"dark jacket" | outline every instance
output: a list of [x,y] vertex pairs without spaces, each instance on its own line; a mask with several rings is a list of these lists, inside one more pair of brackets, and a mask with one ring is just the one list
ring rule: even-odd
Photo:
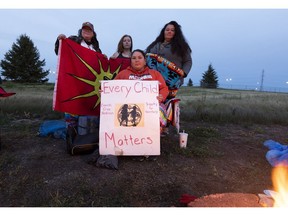
[[[102,53],[102,52],[99,46],[99,43],[96,37],[96,33],[94,31],[94,36],[92,37],[92,41],[91,43],[95,51],[96,51],[100,53]],[[69,36],[68,38],[74,41],[79,44],[84,40],[81,35],[81,30],[82,30],[81,28],[78,32],[78,36],[74,35],[73,36]],[[55,47],[54,50],[56,55],[58,55],[59,43],[58,37],[55,43]]]

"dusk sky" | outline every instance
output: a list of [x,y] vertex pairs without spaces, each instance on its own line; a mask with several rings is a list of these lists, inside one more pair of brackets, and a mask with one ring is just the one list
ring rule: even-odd
[[68,36],[76,34],[84,20],[93,23],[103,53],[110,57],[116,50],[118,42],[122,35],[127,34],[131,35],[133,39],[133,49],[139,48],[144,49],[156,38],[165,24],[173,19],[182,26],[182,30],[187,41],[192,49],[193,66],[188,76],[185,80],[186,84],[190,77],[194,84],[198,86],[203,74],[211,63],[217,74],[220,86],[231,85],[253,86],[258,87],[262,81],[264,87],[288,88],[288,68],[286,64],[288,57],[288,7],[283,7],[260,5],[241,7],[210,7],[192,6],[185,7],[180,4],[178,8],[145,7],[146,9],[139,7],[121,7],[100,9],[96,5],[91,9],[82,9],[76,5],[72,8],[64,7],[34,7],[25,6],[14,8],[8,5],[0,8],[0,60],[4,59],[4,54],[9,51],[21,34],[27,34],[40,52],[40,60],[45,59],[46,63],[45,69],[51,69],[50,81],[54,82],[57,65],[57,57],[54,52],[54,44],[57,37],[61,32]]

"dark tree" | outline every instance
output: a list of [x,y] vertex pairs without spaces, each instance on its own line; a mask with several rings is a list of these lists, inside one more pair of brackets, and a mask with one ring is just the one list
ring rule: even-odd
[[38,49],[34,45],[32,40],[25,34],[20,36],[17,40],[17,42],[12,44],[12,49],[7,52],[4,56],[4,60],[1,60],[0,66],[2,67],[1,73],[5,80],[10,80],[18,82],[38,83],[42,82],[43,83],[48,81],[47,75],[49,74],[49,70],[45,70],[41,67],[45,66],[45,59],[40,60],[40,55]]
[[209,64],[208,69],[208,70],[203,73],[202,78],[200,81],[200,86],[204,88],[217,88],[218,86],[218,77],[216,72],[212,66],[213,65]]
[[191,86],[193,86],[193,82],[191,78],[189,78],[187,86],[193,87]]

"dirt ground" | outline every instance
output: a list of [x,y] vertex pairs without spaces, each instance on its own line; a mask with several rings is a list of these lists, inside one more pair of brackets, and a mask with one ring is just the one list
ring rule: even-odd
[[278,125],[215,124],[200,122],[181,122],[181,128],[189,133],[187,149],[179,149],[178,136],[174,128],[170,128],[170,134],[165,137],[161,138],[161,154],[156,161],[135,161],[127,156],[118,156],[119,170],[100,168],[87,162],[91,160],[92,154],[72,156],[67,153],[64,140],[37,136],[37,132],[42,121],[35,119],[12,121],[11,125],[3,126],[1,130],[2,147],[0,151],[0,207],[39,207],[50,206],[57,207],[61,206],[66,207],[78,206],[89,207],[156,207],[185,206],[180,200],[181,196],[185,194],[197,197],[219,193],[247,193],[254,194],[263,193],[263,189],[272,189],[271,174],[272,167],[264,157],[268,150],[262,143],[266,140],[271,139],[284,144],[287,140],[288,134],[287,127]]

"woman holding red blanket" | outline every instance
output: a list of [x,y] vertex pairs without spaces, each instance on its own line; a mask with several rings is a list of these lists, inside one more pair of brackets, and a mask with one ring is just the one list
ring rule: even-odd
[[[73,35],[68,38],[76,42],[80,45],[96,52],[102,53],[102,52],[99,46],[99,43],[96,36],[96,32],[94,31],[94,27],[92,23],[88,22],[84,22],[81,29],[79,29],[78,34],[78,36]],[[77,127],[78,124],[78,120],[79,116],[74,114],[69,113],[65,113],[65,119],[67,126]],[[55,43],[55,50],[54,50],[57,56],[58,54],[59,44],[59,40],[66,39],[66,35],[62,34],[60,34],[57,38],[56,42]],[[99,123],[99,117],[96,118],[98,118],[97,123],[98,121],[97,126]]]
[[[100,117],[98,116],[80,116],[74,113],[65,113],[65,119],[66,125],[67,133],[66,142],[68,147],[70,144],[73,140],[76,135],[76,130],[81,136],[83,132],[85,135],[86,133],[90,133],[90,131],[94,131],[99,129]],[[97,41],[96,33],[94,30],[94,25],[89,22],[84,22],[78,32],[78,35],[69,36],[69,38],[77,43],[81,46],[96,52],[102,53],[101,48],[100,50],[98,39]],[[66,39],[66,35],[62,34],[60,34],[56,39],[54,52],[55,50],[56,55],[58,55],[59,44],[59,40]],[[71,152],[69,148],[68,150],[69,154]],[[83,127],[84,124],[87,127]],[[81,126],[79,125],[81,122]],[[72,141],[71,140],[70,138],[72,138]]]
[[[102,53],[102,52],[99,46],[99,42],[98,42],[96,33],[94,30],[94,25],[89,22],[84,22],[81,29],[79,29],[78,34],[78,36],[72,35],[74,36],[69,36],[69,40],[70,39],[76,42],[82,46],[100,53]],[[62,34],[60,34],[57,38],[56,42],[55,43],[55,47],[54,52],[55,50],[56,55],[58,55],[59,44],[59,40],[64,39],[66,39],[66,35]]]

